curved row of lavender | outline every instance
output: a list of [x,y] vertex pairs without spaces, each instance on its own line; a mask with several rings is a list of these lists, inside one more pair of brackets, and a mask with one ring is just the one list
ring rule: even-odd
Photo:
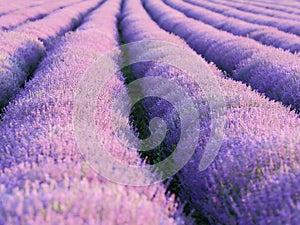
[[10,2],[10,4],[7,4],[7,2],[3,1],[0,3],[0,16],[1,16],[17,11],[24,10],[22,9],[33,7],[44,4],[44,3],[49,2],[49,0],[45,0],[31,1],[27,1],[17,0],[13,2]]
[[277,10],[279,11],[283,11],[288,13],[299,14],[300,12],[300,6],[299,4],[299,8],[295,7],[296,2],[294,2],[288,5],[283,5],[279,4],[282,2],[277,2],[277,4],[273,4],[272,2],[264,1],[251,1],[250,4],[253,5],[269,9]]
[[14,31],[6,32],[1,31],[0,39],[1,57],[0,65],[1,63],[0,90],[0,107],[7,105],[10,100],[17,94],[20,89],[20,85],[24,83],[34,68],[36,68],[40,60],[46,53],[46,49],[56,38],[73,29],[80,24],[84,17],[102,2],[102,0],[91,0],[78,3],[57,11],[40,20],[24,24],[16,28]]
[[160,0],[155,0],[151,1],[144,1],[145,6],[152,18],[163,28],[170,32],[172,32],[181,37],[198,53],[203,55],[207,60],[215,63],[219,68],[228,72],[233,78],[244,82],[273,100],[280,101],[286,105],[291,105],[292,109],[300,110],[300,72],[299,57],[287,52],[267,46],[262,45],[256,41],[243,37],[238,37],[224,31],[221,31],[203,23],[190,18],[166,5]]
[[[265,1],[252,1],[248,4],[251,5],[256,6],[265,9],[270,9],[275,11],[289,13],[296,14],[296,15],[300,13],[300,9],[293,6],[297,5],[297,2],[294,2],[289,5],[280,5],[280,2],[277,3],[279,4],[272,4],[271,2]],[[236,2],[243,3],[246,1],[240,0],[233,0]]]
[[165,0],[164,2],[170,6],[178,10],[183,13],[187,16],[200,21],[204,23],[208,24],[220,30],[226,31],[235,35],[247,37],[255,40],[263,44],[268,45],[290,51],[294,53],[300,52],[300,38],[296,35],[286,33],[278,30],[278,29],[270,27],[249,23],[235,18],[227,17],[201,7],[196,7],[180,0]]
[[[258,2],[262,4],[266,5],[265,4],[269,6],[272,5],[272,9],[275,6],[285,7],[292,8],[296,10],[299,10],[300,8],[300,4],[299,4],[300,2],[298,1],[281,1],[276,2],[276,5],[274,5],[274,1],[270,0],[262,0],[264,1],[260,1]],[[255,2],[257,2],[256,0]]]
[[[153,90],[157,90],[153,93],[159,93],[159,97],[149,98],[145,98],[142,103],[145,111],[141,117],[150,121],[153,118],[158,117],[164,120],[168,131],[164,138],[163,142],[158,146],[154,146],[159,148],[163,146],[165,152],[157,153],[157,148],[152,149],[153,153],[149,154],[155,158],[159,154],[165,160],[173,150],[172,147],[178,143],[180,137],[184,139],[181,135],[182,129],[182,124],[178,124],[178,119],[182,120],[192,120],[193,116],[192,110],[188,110],[187,115],[183,118],[178,118],[175,105],[185,106],[185,99],[180,90],[183,90],[193,101],[199,114],[203,113],[204,109],[209,114],[207,104],[202,104],[205,102],[203,94],[191,78],[184,73],[175,68],[156,62],[165,59],[167,62],[171,57],[175,61],[183,61],[178,56],[178,51],[173,53],[172,45],[184,52],[186,50],[198,57],[198,55],[191,51],[188,45],[178,37],[163,30],[152,20],[143,8],[140,0],[131,0],[125,2],[123,8],[121,23],[120,22],[123,37],[126,43],[144,41],[144,48],[128,47],[128,56],[134,59],[136,55],[150,57],[157,60],[135,64],[131,66],[133,79],[147,78],[156,77],[170,80],[177,88],[172,87],[172,92],[163,84],[156,84],[155,87],[150,87]],[[149,89],[149,85],[140,83],[139,89],[143,95],[149,95]],[[205,120],[201,120],[204,130],[208,128],[205,115]],[[184,61],[190,66],[195,63],[192,61]],[[206,72],[210,68],[203,59],[203,65],[207,65]],[[153,45],[152,40],[161,42]],[[171,98],[171,104],[165,100]],[[156,160],[146,155],[151,161]],[[140,119],[136,122],[141,123],[141,119]],[[149,126],[149,124],[142,124],[145,126]]]
[[[87,18],[82,28],[75,32],[71,32],[54,47],[40,65],[33,78],[25,87],[16,100],[8,106],[0,126],[0,133],[3,138],[0,144],[1,151],[0,156],[1,165],[0,180],[0,224],[7,224],[112,224],[171,224],[180,223],[180,217],[176,221],[172,218],[175,212],[176,206],[171,197],[166,200],[163,189],[159,184],[145,188],[130,188],[112,183],[100,177],[96,172],[92,170],[82,157],[77,146],[73,131],[72,116],[73,101],[76,88],[85,71],[102,55],[116,47],[118,43],[116,18],[119,12],[120,1],[107,1]],[[113,137],[111,128],[112,108],[112,100],[118,90],[124,86],[120,75],[116,75],[106,86],[106,91],[100,94],[95,118],[99,129],[106,129],[107,136],[101,137],[108,152],[114,155],[118,153],[128,151],[127,147],[121,144]]]
[[85,16],[96,8],[103,3],[103,0],[89,0],[87,1],[83,1],[69,6],[54,12],[50,14],[46,17],[40,20],[37,20],[27,24],[18,27],[13,31],[28,33],[34,35],[46,45],[58,36],[65,34],[65,33],[74,29],[79,25]]
[[66,0],[68,1],[60,2],[51,2],[40,5],[34,7],[26,8],[21,11],[17,11],[0,17],[0,25],[2,30],[11,30],[17,26],[23,23],[28,23],[34,20],[37,20],[42,18],[46,16],[54,11],[58,10],[67,6],[75,3],[77,1],[73,0]]
[[7,32],[0,32],[0,68],[0,109],[7,105],[10,99],[20,90],[20,86],[25,82],[32,68],[34,68],[45,53],[45,49],[42,43],[33,36],[28,34],[13,32],[5,33]]
[[[270,101],[239,82],[222,78],[220,72],[215,71],[216,77],[221,87],[226,100],[226,104],[228,109],[225,130],[225,136],[219,154],[216,159],[206,171],[200,172],[198,168],[203,151],[203,145],[205,137],[200,137],[198,146],[192,160],[184,167],[178,175],[182,189],[180,194],[185,199],[191,201],[195,208],[203,213],[211,224],[296,224],[299,220],[299,181],[297,180],[299,172],[300,128],[300,121],[296,114],[276,102]],[[124,6],[124,13],[121,26],[124,31],[124,37],[128,42],[141,40],[160,39],[184,45],[180,39],[160,29],[150,18],[142,7],[140,0],[129,0]],[[163,65],[157,65],[147,69],[143,76],[153,76],[182,77],[183,81],[188,83],[181,71]],[[205,107],[199,111],[205,114]],[[162,111],[159,105],[155,110]]]
[[300,36],[300,32],[299,28],[300,26],[300,22],[292,20],[284,19],[272,18],[267,16],[261,15],[256,14],[248,12],[244,12],[221,4],[208,1],[188,0],[183,0],[190,3],[191,3],[195,5],[198,5],[224,15],[227,16],[237,18],[251,23],[269,26],[277,28],[279,30],[289,33],[295,34],[299,36]]
[[[257,15],[262,16],[265,18],[270,18],[286,20],[291,21],[291,20],[298,21],[299,21],[298,15],[296,14],[299,14],[299,8],[297,8],[297,2],[290,3],[290,6],[294,6],[293,11],[288,13],[283,10],[278,10],[270,8],[263,7],[258,5],[255,5],[251,3],[249,4],[245,4],[245,1],[239,2],[241,1],[236,0],[229,2],[231,1],[221,0],[213,0],[212,2],[217,4],[221,4],[237,10],[241,12],[256,14]],[[288,8],[288,6],[285,6],[281,8]],[[259,3],[263,4],[265,3],[261,2]],[[242,6],[244,5],[245,7]]]
[[259,7],[246,4],[240,3],[236,1],[234,2],[223,0],[213,0],[213,2],[234,8],[238,9],[238,10],[252,13],[260,15],[263,15],[276,18],[282,19],[286,19],[291,20],[300,21],[299,15],[294,15],[294,14],[277,11],[269,9],[263,9]]

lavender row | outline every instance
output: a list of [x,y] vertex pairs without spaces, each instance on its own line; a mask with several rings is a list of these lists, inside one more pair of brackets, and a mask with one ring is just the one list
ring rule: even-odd
[[241,20],[224,16],[222,14],[214,13],[214,12],[201,7],[196,7],[182,1],[174,0],[165,0],[166,4],[167,4],[183,13],[187,16],[200,21],[204,23],[208,24],[220,30],[226,31],[235,35],[247,37],[255,40],[263,44],[268,45],[290,51],[294,53],[300,52],[300,38],[296,35],[290,34],[280,31],[275,28],[245,22]]
[[76,2],[77,1],[71,0],[67,1],[61,2],[51,2],[44,4],[28,8],[14,12],[4,16],[0,17],[0,25],[2,30],[10,30],[23,23],[27,23],[31,21],[40,19],[57,10],[65,7]]
[[144,3],[146,8],[154,20],[163,28],[170,32],[172,32],[181,37],[198,53],[203,55],[208,61],[212,61],[220,68],[227,71],[235,79],[244,82],[273,100],[280,101],[286,105],[291,105],[293,109],[300,110],[300,69],[298,57],[282,50],[262,45],[255,41],[244,37],[238,37],[226,32],[218,30],[212,27],[187,17],[183,14],[166,5],[161,1],[155,1]]
[[[51,57],[46,57],[41,63],[35,72],[33,79],[28,83],[27,83],[25,87],[25,91],[29,92],[24,94],[24,92],[22,89],[21,93],[26,96],[30,97],[30,92],[33,92],[35,88],[39,89],[46,85],[46,87],[54,82],[60,82],[60,80],[55,81],[43,84],[42,74],[42,73],[46,73],[44,72],[39,71],[42,70],[49,70],[47,73],[51,74],[51,70],[54,65],[55,67],[55,59],[58,63],[60,59],[60,55],[64,56],[61,54],[68,50],[60,47],[60,42],[57,42],[57,45],[53,47],[54,49],[52,50],[50,49],[47,54],[54,55]],[[68,43],[68,42],[75,43],[76,41],[75,37],[80,37],[79,33],[78,35],[74,35],[69,37],[69,35],[66,35],[67,39],[67,41],[66,41],[64,37],[59,38],[63,45],[64,42]],[[23,98],[18,95],[16,100],[14,100],[15,104],[16,106],[19,98]],[[112,41],[111,39],[107,39],[109,45]],[[5,116],[4,114],[4,118],[9,115],[8,114],[7,112]],[[52,73],[56,71],[58,74],[59,72],[60,71],[56,70],[52,72]],[[59,58],[55,58],[55,54],[59,55],[57,57]],[[98,51],[102,49],[100,45]],[[48,64],[50,65],[50,63],[54,64],[50,67]],[[43,95],[39,96],[38,94],[37,97],[43,97]],[[77,48],[81,48],[79,44]],[[19,158],[15,157],[15,161]],[[10,105],[8,105],[8,110],[10,107]],[[73,49],[69,49],[70,52]],[[2,166],[6,166],[3,163]],[[47,74],[43,74],[45,77],[46,75]],[[113,43],[115,44],[114,47],[117,43]],[[56,52],[56,54],[53,52],[57,51]],[[104,50],[108,50],[104,48]],[[61,53],[58,51],[62,51]],[[27,136],[29,135],[25,135],[23,136]],[[114,27],[110,28],[113,29],[113,28]],[[7,33],[10,34],[10,33],[11,32]],[[40,77],[40,78],[37,77],[41,76]],[[40,84],[37,83],[41,82],[40,83]],[[114,15],[113,13],[112,16]],[[71,38],[74,37],[73,39]],[[64,68],[67,69],[69,68]],[[3,131],[5,130],[4,128]]]
[[211,2],[206,1],[188,0],[183,0],[190,3],[200,6],[224,15],[227,16],[243,20],[251,23],[269,26],[277,28],[277,29],[282,31],[300,36],[300,32],[299,28],[300,26],[300,22],[284,19],[271,18],[267,16],[250,13],[246,12],[242,12],[239,10],[223,5]]
[[[269,4],[265,1],[257,2],[251,2],[250,4],[246,5],[245,9],[241,8],[244,3],[243,1],[235,0],[232,3],[225,0],[214,0],[215,3],[220,4],[224,3],[224,5],[233,8],[237,9],[241,11],[248,12],[256,14],[256,13],[271,17],[279,18],[283,19],[292,20],[300,20],[297,18],[297,14],[299,14],[300,5],[295,1],[290,3],[290,5],[280,5],[280,2],[272,7],[266,7],[264,6]],[[287,12],[284,10],[289,9],[293,11],[291,12]],[[279,6],[280,9],[274,9],[273,7],[276,7]],[[234,3],[238,4],[235,7]]]
[[45,54],[45,49],[42,43],[33,36],[28,34],[15,32],[1,32],[0,37],[1,64],[0,79],[0,109],[7,105],[10,99],[19,91],[20,87],[26,80],[30,73],[37,65],[39,61]]
[[[258,1],[254,1],[248,2],[250,1],[246,2],[251,5],[253,5],[261,8],[268,9],[276,10],[276,11],[289,13],[293,14],[298,15],[300,14],[300,10],[294,7],[290,6],[284,6],[277,4],[276,5],[271,3]],[[239,0],[235,2],[243,3],[245,1],[241,1]]]
[[[194,206],[194,209],[199,210],[208,220],[212,224],[297,224],[299,212],[297,206],[299,199],[295,198],[299,193],[297,177],[299,173],[299,155],[300,121],[298,116],[278,103],[270,101],[241,83],[222,78],[221,74],[215,70],[215,76],[223,92],[227,108],[227,115],[225,129],[225,135],[218,155],[214,162],[204,171],[200,172],[198,166],[204,150],[205,139],[210,133],[203,134],[199,139],[199,144],[193,157],[177,176],[179,177],[181,190],[179,194],[185,199],[189,199]],[[129,0],[124,6],[124,15],[121,25],[127,41],[149,40],[158,38],[178,44],[178,48],[184,47],[180,39],[160,29],[148,16],[141,4],[140,0]],[[157,64],[151,68],[146,68],[145,77],[154,76],[164,76],[172,79],[181,77],[182,81],[188,84],[186,77],[182,72],[165,65]],[[201,93],[190,84],[190,92],[197,98],[201,97]],[[203,120],[208,120],[206,108],[202,106],[199,110]],[[267,205],[258,199],[270,201]],[[164,50],[157,48],[157,55]],[[163,111],[158,105],[156,111]],[[189,67],[195,66],[191,61]],[[210,126],[208,121],[205,126]],[[159,89],[161,87],[151,87]],[[167,54],[161,53],[162,56]],[[152,106],[152,110],[156,108]]]
[[24,10],[24,8],[28,8],[36,6],[43,4],[47,2],[47,0],[42,0],[38,1],[15,1],[8,4],[5,2],[4,1],[0,3],[1,10],[0,11],[0,16],[4,15],[17,11]]
[[[300,2],[298,1],[279,1],[281,2],[276,2],[276,6],[277,5],[285,7],[290,7],[298,9],[300,9],[300,4],[299,4]],[[266,3],[271,4],[275,2],[269,0],[265,0],[261,2]]]
[[281,12],[269,9],[265,9],[255,6],[248,5],[244,3],[238,3],[237,1],[233,2],[228,1],[224,0],[214,0],[213,2],[234,8],[239,10],[256,14],[263,15],[275,18],[293,20],[298,21],[300,20],[299,15],[294,15],[290,13]]
[[17,27],[14,31],[20,32],[29,33],[36,36],[38,39],[43,41],[46,45],[53,39],[58,36],[62,35],[67,32],[77,27],[88,13],[97,8],[104,0],[89,0],[77,3],[59,10],[52,13],[40,20],[34,21],[30,23]]
[[1,183],[0,188],[1,192],[0,209],[0,220],[1,224],[52,224],[84,225],[105,224],[109,225],[120,224],[135,224],[139,225],[150,224],[179,224],[171,217],[175,210],[176,206],[171,198],[166,202],[163,188],[157,185],[142,189],[130,188],[109,182],[100,177],[83,162],[73,162],[68,159],[54,162],[49,160],[41,165],[34,163],[29,164],[27,163],[19,165],[11,169],[7,169],[0,177]]
[[[0,133],[4,137],[0,144],[1,154],[1,171],[0,175],[1,187],[0,222],[10,224],[136,224],[141,225],[151,221],[151,224],[176,224],[172,217],[176,209],[175,201],[170,197],[167,202],[161,185],[156,185],[145,188],[131,188],[111,183],[98,175],[81,156],[74,134],[72,119],[72,110],[74,106],[74,95],[79,82],[88,68],[102,55],[116,47],[117,41],[117,36],[109,38],[103,33],[117,34],[116,17],[119,12],[120,1],[107,1],[103,6],[92,13],[88,20],[82,25],[86,28],[69,34],[56,46],[49,53],[40,65],[32,80],[19,95],[16,101],[8,106],[0,126]],[[112,113],[112,100],[117,92],[123,87],[123,81],[116,75],[107,83],[105,92],[100,93],[95,119],[98,129],[106,129],[105,137],[100,137],[108,152],[113,155],[128,151],[127,147],[119,143],[118,139],[113,137],[111,125]],[[101,31],[101,25],[105,25],[105,30]]]
[[4,106],[17,94],[20,89],[20,87],[27,79],[30,74],[37,66],[40,60],[46,52],[46,47],[57,37],[73,29],[80,24],[84,17],[86,15],[92,10],[99,5],[99,0],[92,0],[83,2],[64,8],[42,19],[28,24],[24,24],[13,31],[9,32],[2,32],[0,44],[2,50],[1,61],[2,69],[0,79],[0,107]]

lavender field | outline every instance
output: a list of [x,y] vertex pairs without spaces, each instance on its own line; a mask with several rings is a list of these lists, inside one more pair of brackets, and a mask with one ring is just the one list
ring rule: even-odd
[[121,0],[0,0],[0,225],[62,224],[115,225],[215,224],[234,225],[300,225],[300,0],[292,0]]

